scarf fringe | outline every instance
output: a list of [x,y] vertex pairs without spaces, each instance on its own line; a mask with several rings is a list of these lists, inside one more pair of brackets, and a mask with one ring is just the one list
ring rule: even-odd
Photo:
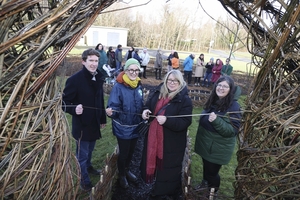
[[154,174],[147,174],[146,177],[146,183],[148,184],[153,183],[154,179]]

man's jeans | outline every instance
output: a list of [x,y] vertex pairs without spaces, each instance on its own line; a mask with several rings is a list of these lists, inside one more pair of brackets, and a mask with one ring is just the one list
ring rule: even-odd
[[116,62],[116,72],[119,73],[121,68],[121,62],[117,61]]
[[[212,73],[205,73],[205,75],[203,81],[203,85],[210,86],[210,82],[212,75]],[[207,80],[207,84],[206,82]]]
[[87,185],[91,183],[87,170],[87,168],[91,166],[91,161],[92,153],[94,149],[96,141],[84,141],[78,140],[76,143],[76,156],[80,166],[81,172],[81,184]]

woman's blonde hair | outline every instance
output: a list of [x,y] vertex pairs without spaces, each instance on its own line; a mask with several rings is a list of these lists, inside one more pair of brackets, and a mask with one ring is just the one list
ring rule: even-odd
[[[160,92],[159,99],[164,98],[168,98],[172,99],[173,98],[186,86],[186,82],[184,80],[182,73],[178,70],[171,70],[166,74],[164,78],[162,88],[161,86]],[[177,81],[178,79],[179,85],[178,89],[172,92],[170,92],[167,86],[167,81],[170,75],[171,73]]]

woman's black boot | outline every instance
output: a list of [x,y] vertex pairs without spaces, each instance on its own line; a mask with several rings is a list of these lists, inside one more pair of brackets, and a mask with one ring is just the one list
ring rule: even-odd
[[119,176],[119,182],[121,187],[125,189],[127,189],[129,186],[128,182],[126,178],[126,176]]

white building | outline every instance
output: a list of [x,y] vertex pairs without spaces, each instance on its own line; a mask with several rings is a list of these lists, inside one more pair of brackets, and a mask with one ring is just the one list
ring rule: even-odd
[[82,37],[77,44],[79,46],[95,46],[99,43],[100,43],[107,47],[112,46],[116,47],[119,43],[123,46],[127,46],[127,43],[128,29],[124,28],[113,27],[95,26],[91,26],[87,31]]

